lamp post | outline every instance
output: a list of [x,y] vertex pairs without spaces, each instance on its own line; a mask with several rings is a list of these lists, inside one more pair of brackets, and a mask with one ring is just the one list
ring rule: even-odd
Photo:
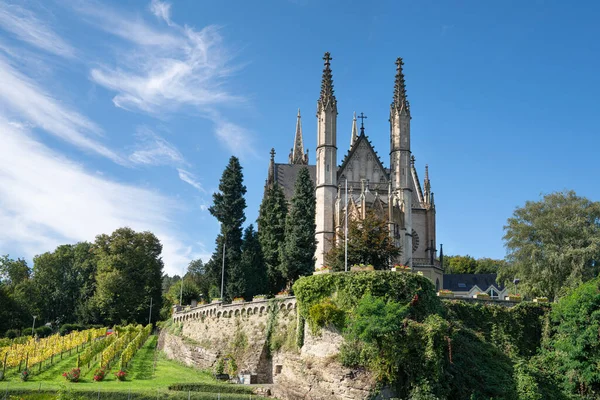
[[180,306],[182,306],[182,302],[183,286],[184,274],[184,270],[182,267],[182,274],[180,288]]
[[32,334],[32,338],[34,336],[35,322],[36,318],[38,317],[34,315],[33,318]]
[[221,289],[221,301],[223,301],[224,289],[224,282],[225,264],[225,260],[226,240],[226,235],[224,232],[223,241],[223,249],[222,266],[222,270]]
[[345,179],[345,272],[348,272],[348,181],[346,176]]

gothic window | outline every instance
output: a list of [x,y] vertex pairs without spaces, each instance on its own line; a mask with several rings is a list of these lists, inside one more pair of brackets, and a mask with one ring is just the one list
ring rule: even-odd
[[413,228],[412,233],[413,242],[412,245],[412,249],[413,253],[416,252],[419,246],[419,237],[416,231]]

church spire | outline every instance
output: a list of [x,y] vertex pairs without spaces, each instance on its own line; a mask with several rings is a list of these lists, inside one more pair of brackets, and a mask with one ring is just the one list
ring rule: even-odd
[[324,66],[322,78],[321,90],[320,97],[318,101],[318,109],[321,110],[326,109],[330,107],[337,113],[337,102],[335,97],[333,88],[332,71],[330,67],[330,62],[332,59],[329,52],[325,52],[323,59],[324,61]]
[[431,186],[429,176],[428,165],[426,165],[425,168],[424,189],[424,194],[425,202],[430,204],[432,203],[432,199]]
[[351,141],[350,145],[352,146],[355,142],[356,141],[358,136],[357,121],[356,112],[354,112],[353,117],[352,132],[351,137]]
[[275,154],[275,150],[273,147],[270,152],[270,160],[268,173],[267,182],[267,186],[270,186],[274,184],[275,180],[275,164],[274,160]]
[[307,154],[304,154],[303,138],[302,131],[301,117],[300,113],[300,109],[298,109],[295,137],[294,142],[294,146],[290,155],[289,160],[289,164],[297,164],[306,165],[308,162],[307,158]]
[[410,105],[406,95],[406,89],[405,80],[402,67],[404,64],[402,58],[398,57],[396,61],[396,71],[394,92],[393,101],[390,108],[400,111],[405,111],[410,117]]

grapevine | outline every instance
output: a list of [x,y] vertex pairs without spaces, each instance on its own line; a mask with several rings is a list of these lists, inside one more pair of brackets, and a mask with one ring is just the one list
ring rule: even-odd
[[150,334],[153,326],[149,324],[142,329],[128,345],[122,353],[121,353],[119,369],[124,370],[135,354],[139,348],[143,345]]
[[95,356],[102,351],[117,339],[115,335],[111,335],[103,339],[94,341],[80,356],[78,359],[76,367],[79,368],[84,365],[88,364],[92,359]]
[[133,325],[129,325],[123,329],[117,329],[117,335],[118,335],[117,339],[110,344],[102,353],[101,358],[101,367],[106,367],[108,368],[113,359],[121,353],[121,352],[135,336],[136,336],[138,332],[142,330],[142,324],[135,327]]
[[15,367],[19,365],[24,361],[30,365],[32,365],[43,362],[65,351],[73,349],[82,345],[100,336],[104,336],[106,332],[106,328],[102,328],[83,331],[74,331],[67,335],[63,336],[57,334],[41,339],[30,338],[23,343],[13,343],[12,345],[0,348],[0,362],[6,358],[6,367]]

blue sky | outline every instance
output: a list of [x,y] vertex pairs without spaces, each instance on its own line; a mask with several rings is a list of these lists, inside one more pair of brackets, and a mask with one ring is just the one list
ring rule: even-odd
[[316,101],[319,94],[323,52],[330,51],[338,109],[338,159],[347,152],[353,111],[366,113],[366,132],[388,167],[389,131],[388,115],[392,94],[396,56],[402,56],[412,114],[412,148],[420,175],[428,163],[437,207],[438,243],[444,243],[445,253],[503,258],[503,225],[515,208],[548,192],[569,189],[597,201],[600,196],[596,155],[599,142],[597,111],[600,6],[596,2],[518,1],[494,2],[466,1],[447,2],[274,0],[258,2],[236,1],[134,1],[96,2],[84,0],[0,1],[0,253],[29,259],[60,244],[88,240],[126,225],[138,230],[153,230],[163,243],[166,273],[178,273],[193,258],[209,259],[219,224],[207,211],[221,174],[232,153],[241,158],[247,187],[247,220],[254,223],[262,194],[271,146],[276,149],[278,162],[285,162],[293,141],[297,108],[302,110],[304,141],[314,162]]

